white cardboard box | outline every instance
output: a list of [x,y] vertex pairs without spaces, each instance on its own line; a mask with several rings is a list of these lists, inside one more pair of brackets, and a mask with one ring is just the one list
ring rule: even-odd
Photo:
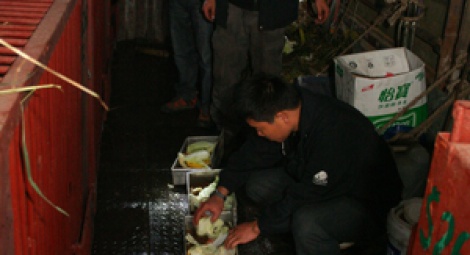
[[[390,49],[373,51],[336,57],[334,60],[335,64],[335,80],[336,94],[337,98],[348,103],[356,108],[369,118],[376,128],[378,129],[385,124],[398,112],[426,89],[424,62],[406,48],[392,48]],[[393,124],[414,127],[418,125],[427,118],[427,112],[426,97],[423,97],[410,109]]]

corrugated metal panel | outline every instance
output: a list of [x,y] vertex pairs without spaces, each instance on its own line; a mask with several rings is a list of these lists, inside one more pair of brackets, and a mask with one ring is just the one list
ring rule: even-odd
[[[47,198],[70,214],[70,217],[64,216],[42,199],[32,187],[28,181],[21,151],[21,124],[17,125],[20,117],[18,103],[25,94],[20,95],[2,96],[0,103],[0,165],[9,167],[0,169],[0,202],[4,205],[0,209],[0,254],[88,254],[91,249],[92,218],[94,213],[95,199],[95,186],[98,144],[103,116],[103,110],[97,102],[91,99],[76,88],[18,58],[6,48],[0,48],[0,77],[6,84],[18,87],[29,85],[57,84],[62,86],[62,91],[54,89],[37,90],[28,101],[25,113],[26,140],[31,166],[32,177]],[[12,1],[0,0],[0,37],[17,46],[55,70],[102,94],[105,81],[110,44],[103,35],[107,30],[105,17],[87,22],[83,18],[91,15],[109,13],[109,3],[105,1],[81,0],[45,1]],[[93,55],[98,55],[85,62],[84,55]],[[11,234],[13,238],[8,239],[3,237]],[[86,54],[84,44],[90,51]],[[2,187],[11,187],[7,191]]]
[[[24,47],[27,41],[31,36],[37,25],[45,14],[53,1],[51,0],[45,1],[14,1],[0,0],[0,37],[9,43],[21,49]],[[17,57],[9,50],[1,46],[0,47],[0,82],[2,81],[4,76],[8,71],[10,66]]]
[[[17,254],[71,254],[71,247],[79,240],[84,209],[87,194],[83,192],[82,183],[84,176],[82,164],[82,119],[81,92],[48,73],[43,73],[38,84],[58,84],[62,86],[62,91],[52,89],[37,91],[29,101],[25,113],[26,138],[31,164],[31,169],[33,178],[44,194],[54,203],[68,212],[71,217],[66,217],[47,204],[26,181],[25,170],[21,161],[19,133],[19,127],[15,132],[15,138],[10,147],[10,160],[11,182],[14,198],[14,216],[21,215],[21,219],[15,219],[15,249]],[[74,9],[49,61],[48,66],[79,82],[82,76],[81,57],[80,47],[69,47],[77,42],[81,42],[81,8],[79,2]]]

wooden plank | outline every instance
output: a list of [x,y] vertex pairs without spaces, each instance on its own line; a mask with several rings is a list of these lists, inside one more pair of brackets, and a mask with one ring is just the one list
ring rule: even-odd
[[447,20],[443,31],[442,38],[442,44],[440,49],[438,66],[436,74],[436,78],[446,72],[451,66],[454,59],[454,49],[458,34],[459,27],[459,23],[461,19],[463,4],[463,0],[450,0],[448,5]]
[[[466,1],[462,14],[462,18],[460,28],[459,35],[458,33],[459,38],[457,42],[456,49],[456,55],[466,53],[469,47],[470,41],[470,34],[468,31],[470,24],[470,1]],[[469,64],[468,62],[467,65]]]

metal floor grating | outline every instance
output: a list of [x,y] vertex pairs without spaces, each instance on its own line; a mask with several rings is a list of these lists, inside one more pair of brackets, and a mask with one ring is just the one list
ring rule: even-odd
[[161,105],[172,98],[175,78],[175,70],[170,58],[160,58],[138,53],[134,43],[119,43],[115,53],[113,65],[111,107],[103,131],[97,189],[97,206],[92,254],[97,255],[125,255],[129,254],[142,255],[183,255],[183,225],[188,206],[184,187],[180,186],[172,187],[170,168],[185,138],[190,135],[214,135],[214,131],[196,128],[197,109],[170,115],[161,113],[159,109]]
[[[182,185],[173,186],[170,168],[186,137],[191,136],[210,136],[217,135],[216,131],[196,127],[196,121],[198,113],[197,109],[171,114],[160,113],[160,106],[173,97],[173,84],[175,80],[175,69],[171,58],[161,58],[138,53],[135,42],[124,42],[118,44],[113,61],[111,106],[103,130],[97,188],[97,208],[94,223],[94,238],[92,248],[92,255],[183,255],[183,233],[184,217],[187,213],[188,207],[185,191],[186,187]],[[248,244],[238,246],[239,255],[294,255],[294,250],[289,239],[284,236],[277,237],[261,237]],[[242,205],[238,203],[238,222],[242,222],[249,210],[244,210]]]

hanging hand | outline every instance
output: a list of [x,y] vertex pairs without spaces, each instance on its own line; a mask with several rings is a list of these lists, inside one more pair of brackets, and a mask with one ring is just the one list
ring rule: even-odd
[[216,4],[216,0],[205,0],[203,4],[202,10],[206,19],[212,22],[213,22],[215,18]]
[[330,12],[330,10],[326,0],[315,0],[315,3],[316,9],[318,13],[316,20],[315,18],[315,23],[317,24],[321,24],[325,22],[329,16]]

